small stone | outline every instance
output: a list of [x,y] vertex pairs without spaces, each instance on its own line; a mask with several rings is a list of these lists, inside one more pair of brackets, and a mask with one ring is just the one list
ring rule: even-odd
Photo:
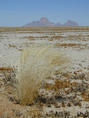
[[70,107],[71,107],[71,103],[68,103],[67,106]]
[[12,97],[9,97],[9,101],[15,102],[13,101],[15,101],[14,97],[10,96]]
[[82,106],[80,102],[81,101],[75,101],[73,102],[74,106]]
[[62,107],[65,107],[65,105],[63,101],[62,103]]

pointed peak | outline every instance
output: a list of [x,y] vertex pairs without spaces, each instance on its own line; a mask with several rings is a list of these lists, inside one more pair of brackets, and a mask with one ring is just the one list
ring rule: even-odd
[[45,17],[41,17],[40,20],[41,22],[45,22],[50,21]]
[[28,27],[32,26],[30,27],[35,26],[79,26],[77,22],[70,20],[69,20],[63,24],[59,23],[61,22],[56,23],[52,22],[49,20],[47,20],[49,19],[45,17],[41,17],[40,20],[36,21],[34,21],[24,26],[27,27]]

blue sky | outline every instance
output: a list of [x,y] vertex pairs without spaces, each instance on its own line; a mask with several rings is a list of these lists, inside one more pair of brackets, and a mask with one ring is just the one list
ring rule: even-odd
[[44,16],[48,18],[50,20],[54,22],[59,22],[63,23],[70,19],[71,20],[77,21],[80,25],[88,25],[89,27],[89,0],[0,0],[0,26],[21,26],[30,22],[34,20],[38,20],[42,17]]

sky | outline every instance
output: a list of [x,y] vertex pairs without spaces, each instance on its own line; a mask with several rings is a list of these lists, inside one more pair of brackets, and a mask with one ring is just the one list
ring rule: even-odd
[[79,25],[85,26],[89,26],[89,0],[0,0],[0,26],[22,26],[32,21],[34,21],[38,20],[42,17],[46,17],[53,22],[58,22],[63,23],[67,21],[67,20],[71,20],[75,21],[79,23]]

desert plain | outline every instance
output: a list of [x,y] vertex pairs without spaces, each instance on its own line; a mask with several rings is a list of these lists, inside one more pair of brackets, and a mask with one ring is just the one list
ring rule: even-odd
[[[89,27],[40,27],[26,28],[22,27],[20,28],[0,28],[0,118],[89,118]],[[57,49],[64,54],[65,60],[68,58],[68,62],[65,67],[60,68],[60,71],[56,71],[54,75],[46,79],[43,84],[39,90],[39,95],[37,100],[33,104],[29,105],[21,105],[19,101],[15,99],[15,97],[14,93],[15,89],[14,85],[17,72],[19,70],[19,66],[20,60],[19,58],[21,53],[24,49],[25,48],[33,46],[36,47],[44,46],[44,45],[48,46],[52,46],[52,47]]]

